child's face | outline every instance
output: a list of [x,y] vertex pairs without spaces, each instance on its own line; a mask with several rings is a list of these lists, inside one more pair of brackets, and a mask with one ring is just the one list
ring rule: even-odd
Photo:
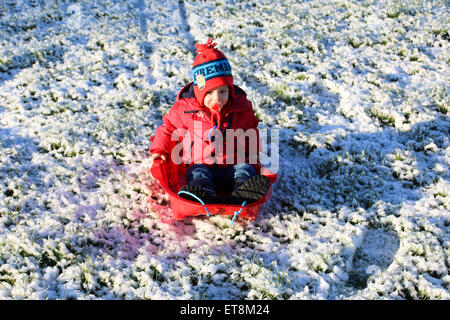
[[229,96],[229,88],[226,84],[222,86],[218,87],[207,92],[204,98],[204,105],[209,109],[211,109],[215,104],[219,104],[221,108],[228,102]]

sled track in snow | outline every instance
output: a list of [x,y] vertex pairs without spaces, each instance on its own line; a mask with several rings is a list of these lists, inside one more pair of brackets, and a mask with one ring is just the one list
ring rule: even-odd
[[184,28],[189,45],[189,48],[193,56],[195,56],[195,40],[190,31],[191,29],[188,22],[187,13],[185,6],[184,0],[179,0],[178,3],[179,7],[179,11],[182,22],[182,28],[184,25]]

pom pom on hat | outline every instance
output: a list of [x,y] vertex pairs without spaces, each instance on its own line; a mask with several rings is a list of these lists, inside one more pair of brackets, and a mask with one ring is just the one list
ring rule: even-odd
[[215,48],[217,44],[213,42],[213,38],[209,38],[206,44],[196,44],[195,46],[198,54],[193,63],[193,69],[194,93],[198,102],[202,105],[205,96],[207,92],[220,86],[225,85],[229,87],[231,97],[234,97],[233,76],[232,77],[231,67],[228,60],[222,52]]

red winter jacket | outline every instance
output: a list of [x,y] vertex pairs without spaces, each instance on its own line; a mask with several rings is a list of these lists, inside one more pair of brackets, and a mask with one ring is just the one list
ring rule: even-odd
[[159,153],[169,155],[176,164],[184,163],[189,164],[203,164],[210,167],[227,167],[239,163],[257,163],[259,144],[258,120],[254,114],[251,102],[247,99],[246,92],[234,85],[235,98],[229,100],[226,106],[221,110],[220,114],[212,112],[207,108],[200,105],[195,98],[192,83],[190,83],[179,92],[177,100],[170,110],[163,118],[163,124],[157,129],[150,148],[150,153]]

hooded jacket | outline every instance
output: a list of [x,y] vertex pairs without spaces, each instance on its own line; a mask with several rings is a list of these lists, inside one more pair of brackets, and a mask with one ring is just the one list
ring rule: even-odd
[[226,106],[219,112],[215,112],[199,104],[194,94],[193,82],[191,82],[181,90],[177,96],[177,100],[170,110],[163,118],[163,124],[157,129],[150,147],[150,152],[165,154],[171,157],[172,161],[177,164],[183,163],[188,164],[201,164],[211,167],[227,167],[239,163],[245,163],[256,164],[258,160],[259,134],[257,127],[258,121],[254,113],[251,102],[247,98],[246,92],[234,85],[234,98],[230,98]]

